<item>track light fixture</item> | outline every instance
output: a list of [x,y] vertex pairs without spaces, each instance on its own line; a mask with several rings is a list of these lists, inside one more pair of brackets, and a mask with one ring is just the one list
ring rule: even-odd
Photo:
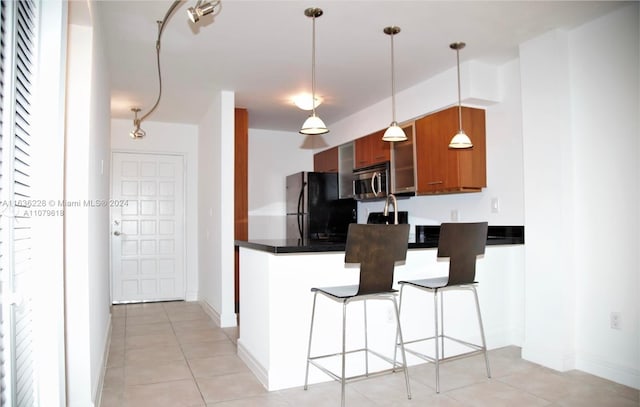
[[461,89],[460,80],[460,68],[459,51],[467,45],[463,42],[458,42],[450,44],[450,48],[456,51],[457,59],[457,70],[458,92],[458,109],[459,129],[458,133],[454,135],[449,144],[449,148],[456,149],[465,149],[472,148],[473,144],[468,136],[464,131],[462,127]]
[[146,132],[140,127],[141,121],[137,116],[140,111],[140,108],[133,108],[130,110],[134,112],[134,126],[135,126],[129,134],[131,138],[135,139],[139,139],[144,137],[146,136]]
[[398,125],[396,120],[395,97],[395,81],[394,58],[394,44],[393,37],[401,31],[400,27],[394,26],[390,26],[383,29],[384,33],[390,36],[391,40],[391,87],[392,109],[392,122],[382,137],[382,141],[395,142],[408,140],[404,131]]
[[[315,104],[312,104],[312,113],[304,122],[299,132],[302,134],[311,135],[324,134],[329,132],[329,130],[321,119],[316,115]],[[312,18],[313,23],[312,26],[312,96],[311,100],[316,100],[315,93],[315,20],[323,14],[322,8],[307,8],[304,12],[305,16]]]
[[190,19],[193,23],[197,23],[203,15],[204,16],[210,14],[214,12],[215,8],[220,2],[220,0],[214,1],[206,1],[198,0],[195,6],[187,8],[187,13]]
[[[158,96],[154,105],[150,110],[138,119],[138,113],[142,110],[136,107],[131,109],[134,113],[134,129],[130,132],[130,136],[135,139],[143,138],[147,133],[140,127],[142,122],[156,109],[160,101],[162,93],[162,79],[160,61],[161,37],[166,24],[175,10],[184,0],[175,0],[168,9],[163,19],[157,21],[158,27],[158,33],[156,41],[156,53],[158,80],[159,87]],[[220,0],[208,1],[198,0],[195,7],[190,7],[187,11],[192,22],[197,22],[201,16],[211,14],[220,3]]]

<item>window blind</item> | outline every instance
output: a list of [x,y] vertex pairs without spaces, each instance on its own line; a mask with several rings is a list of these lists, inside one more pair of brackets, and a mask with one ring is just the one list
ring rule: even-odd
[[[3,166],[2,161],[3,157],[2,150],[2,146],[4,123],[4,78],[5,74],[4,65],[5,58],[6,20],[6,12],[5,1],[0,1],[0,200],[4,195],[2,189],[2,170]],[[5,305],[4,282],[4,274],[0,267],[0,406],[7,406],[7,383],[5,369],[5,351],[7,347],[5,345],[6,338],[5,333],[5,317],[4,312],[6,309]],[[2,229],[4,224],[0,219],[0,266],[1,268],[3,249],[2,240],[3,233]]]
[[32,290],[36,283],[31,267],[32,225],[28,210],[31,193],[31,148],[33,140],[31,111],[33,106],[37,16],[37,3],[29,0],[17,1],[2,1],[3,26],[2,61],[2,132],[0,140],[1,157],[0,168],[0,192],[1,214],[0,253],[2,308],[2,332],[3,336],[2,365],[3,378],[2,391],[3,405],[20,406],[35,406],[37,402],[33,345],[33,323]]

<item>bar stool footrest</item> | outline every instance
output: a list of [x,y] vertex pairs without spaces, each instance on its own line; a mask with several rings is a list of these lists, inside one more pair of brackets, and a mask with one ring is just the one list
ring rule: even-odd
[[473,349],[469,351],[445,357],[442,357],[438,360],[441,362],[455,360],[472,356],[478,354],[482,354],[486,352],[486,349],[481,345],[472,343],[456,338],[445,335],[436,337],[434,336],[426,338],[404,341],[405,351],[428,362],[435,363],[435,357],[427,355],[418,351],[409,348],[407,345],[434,340],[440,340],[443,338],[455,342]]
[[[390,373],[394,373],[403,369],[403,364],[397,361],[395,362],[390,358],[370,349],[361,348],[344,352],[346,355],[360,353],[362,352],[373,355],[390,364],[392,367],[382,370],[377,370],[373,372],[366,372],[361,374],[350,376],[344,378],[345,382],[350,382],[360,380],[365,378],[374,377]],[[335,357],[341,357],[343,353],[335,353],[333,354],[328,354],[315,356],[308,359],[309,363],[317,368],[335,380],[341,383],[342,379],[341,376],[333,372],[318,361],[320,359],[325,359]]]

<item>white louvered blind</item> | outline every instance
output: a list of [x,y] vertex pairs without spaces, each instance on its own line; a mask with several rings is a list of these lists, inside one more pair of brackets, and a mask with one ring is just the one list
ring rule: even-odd
[[[4,78],[5,72],[4,68],[5,43],[6,36],[5,32],[6,22],[6,13],[5,2],[1,0],[0,5],[0,200],[3,196],[2,185],[2,146],[4,122],[3,106],[4,94]],[[7,348],[5,345],[5,318],[4,311],[6,310],[5,303],[5,293],[4,274],[0,269],[0,406],[5,406],[7,402],[7,379],[5,371],[5,349]],[[2,239],[4,223],[0,221],[0,266],[1,268],[3,250]]]
[[32,128],[31,115],[34,93],[34,71],[37,9],[37,4],[31,0],[11,1],[2,0],[3,17],[3,81],[1,91],[3,100],[1,141],[2,157],[0,168],[0,201],[1,206],[0,263],[2,275],[2,330],[3,336],[3,406],[35,406],[37,402],[33,350],[33,305],[31,293],[35,283],[32,276],[31,261],[32,228],[27,206],[31,197],[31,162]]

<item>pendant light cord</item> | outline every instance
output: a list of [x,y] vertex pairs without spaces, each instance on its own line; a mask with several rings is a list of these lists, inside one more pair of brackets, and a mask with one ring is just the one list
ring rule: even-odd
[[165,24],[176,8],[183,0],[175,0],[169,8],[166,13],[163,20],[157,21],[158,25],[158,36],[156,42],[156,55],[157,67],[158,79],[159,87],[158,96],[155,103],[151,109],[139,119],[137,121],[136,125],[139,126],[142,121],[148,117],[151,113],[155,111],[160,101],[162,93],[162,85],[161,68],[160,59],[161,37]]
[[395,96],[395,78],[394,59],[395,61],[394,52],[394,38],[395,32],[390,35],[391,39],[391,84],[392,106],[392,124],[396,124],[396,117]]
[[315,12],[312,19],[312,115],[314,116],[316,115],[315,108],[315,103],[316,105],[315,98],[316,89],[315,70],[315,52],[316,54],[315,45],[316,40],[315,37],[315,25],[316,17]]
[[456,49],[457,59],[457,71],[458,93],[458,109],[459,127],[459,131],[462,132],[462,120],[461,99],[461,90],[460,71],[459,50],[460,49]]

